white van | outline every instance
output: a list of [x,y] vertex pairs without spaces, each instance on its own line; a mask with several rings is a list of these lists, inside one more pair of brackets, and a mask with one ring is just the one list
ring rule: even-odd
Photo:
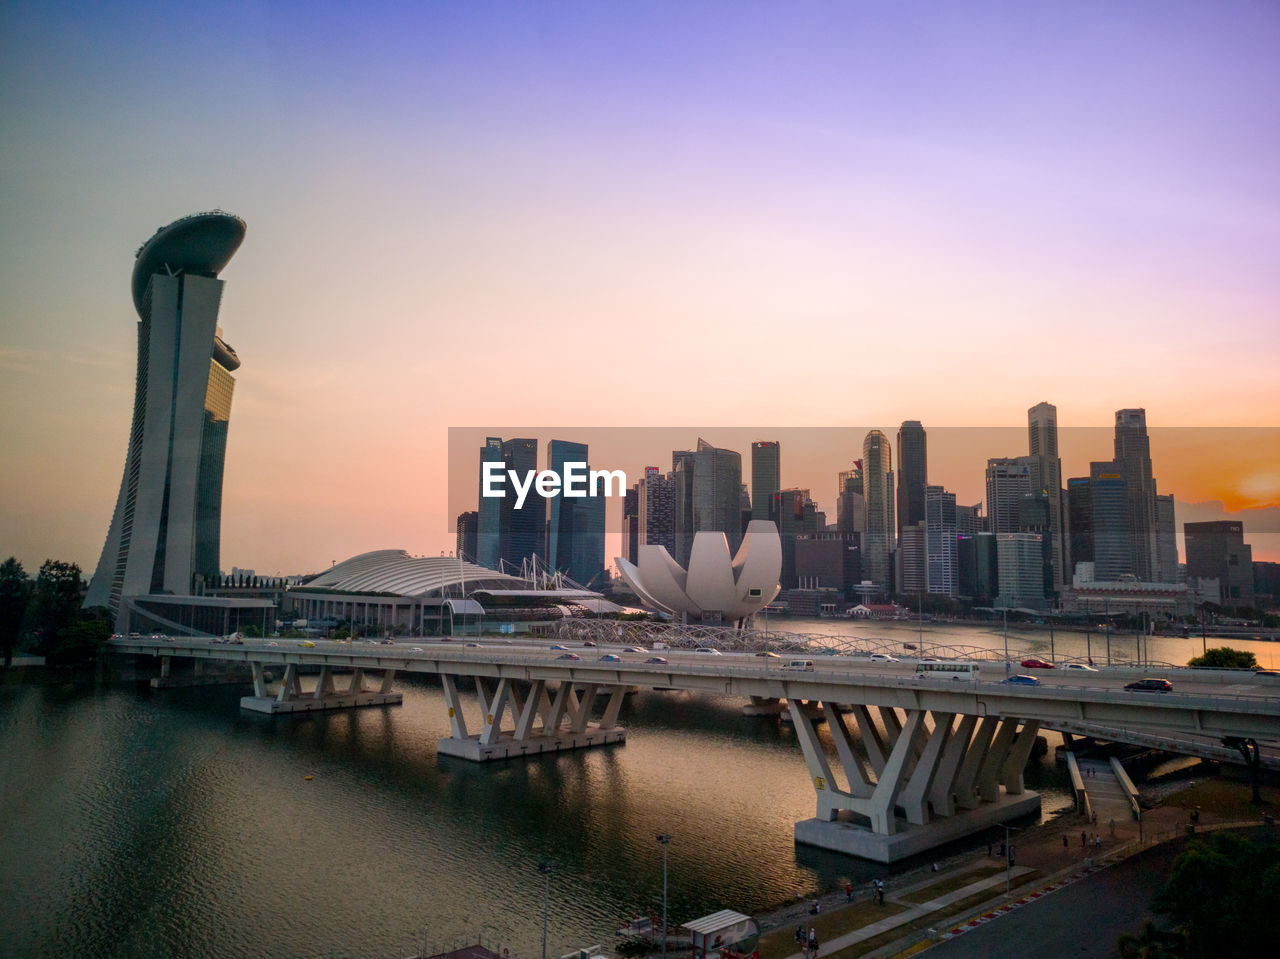
[[791,660],[783,665],[784,670],[805,671],[814,671],[814,665],[812,660]]

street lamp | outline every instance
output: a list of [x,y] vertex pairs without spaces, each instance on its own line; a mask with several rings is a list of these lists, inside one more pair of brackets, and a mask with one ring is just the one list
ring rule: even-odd
[[1011,843],[1011,831],[1018,827],[1011,827],[1006,824],[1002,823],[999,826],[1005,830],[1006,839],[1005,846],[1006,876],[1006,897],[1010,897],[1010,881],[1011,869],[1013,862],[1013,847]]
[[542,959],[546,959],[549,900],[549,878],[556,864],[551,859],[538,863],[537,869],[544,875],[544,909],[542,943]]
[[662,958],[666,959],[667,943],[667,919],[668,897],[668,847],[672,838],[670,834],[660,834],[655,838],[663,846],[663,911],[662,934]]

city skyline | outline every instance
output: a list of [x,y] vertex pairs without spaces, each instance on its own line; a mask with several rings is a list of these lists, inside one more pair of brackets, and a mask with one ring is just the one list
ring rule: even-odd
[[[932,466],[939,430],[971,424],[1022,426],[1023,440],[987,455],[1025,455],[1025,409],[1043,398],[1059,408],[1061,427],[1107,427],[1115,410],[1145,406],[1153,427],[1267,427],[1279,421],[1276,249],[1280,15],[1271,4],[1128,4],[1123,10],[976,5],[964,10],[817,4],[794,10],[709,4],[693,9],[564,5],[502,11],[460,5],[339,7],[309,18],[285,9],[231,8],[195,37],[140,2],[104,11],[55,4],[0,13],[6,229],[0,239],[0,441],[20,466],[4,472],[0,544],[34,570],[47,557],[94,567],[119,484],[136,361],[129,295],[122,280],[140,237],[192,210],[232,208],[251,224],[246,249],[225,273],[236,348],[254,361],[236,387],[236,425],[227,439],[222,518],[222,565],[298,573],[380,546],[430,553],[454,548],[444,457],[450,426],[480,422],[750,423],[768,441],[777,423],[876,424],[890,438],[906,417],[926,425]],[[1237,471],[1158,462],[1162,490],[1235,509],[1280,505],[1280,467],[1246,446]],[[784,442],[783,483],[809,489],[833,518],[835,475],[788,472],[804,455]],[[966,504],[966,478],[937,477]],[[1063,479],[1087,474],[1063,450]],[[1256,544],[1255,558],[1280,558],[1280,550]]]

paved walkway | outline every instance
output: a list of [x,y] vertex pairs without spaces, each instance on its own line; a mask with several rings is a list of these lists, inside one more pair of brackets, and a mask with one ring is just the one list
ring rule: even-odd
[[1099,834],[1106,840],[1113,838],[1122,824],[1133,820],[1133,814],[1127,793],[1118,780],[1109,761],[1104,759],[1078,758],[1078,764],[1094,817],[1089,830],[1091,840],[1094,833]]
[[[923,903],[910,902],[905,897],[918,890],[937,883],[949,877],[976,869],[980,864],[971,864],[964,869],[954,870],[947,874],[930,874],[930,878],[885,894],[885,901],[909,907],[903,911],[831,939],[819,945],[818,958],[832,954],[858,942],[874,938],[893,929],[916,920],[981,892],[999,887],[1002,893],[1007,880],[1004,872],[983,878]],[[1016,880],[1034,870],[1024,866],[1016,866],[1009,871],[1009,880]],[[806,953],[796,952],[786,959],[806,959]]]

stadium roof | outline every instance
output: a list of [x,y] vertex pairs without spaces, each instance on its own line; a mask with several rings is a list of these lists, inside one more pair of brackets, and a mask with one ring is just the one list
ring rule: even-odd
[[358,555],[340,563],[304,584],[305,589],[347,593],[369,593],[392,594],[413,597],[440,596],[446,589],[468,593],[478,590],[528,590],[528,584],[525,580],[497,572],[455,557],[415,557],[403,550],[379,550]]

